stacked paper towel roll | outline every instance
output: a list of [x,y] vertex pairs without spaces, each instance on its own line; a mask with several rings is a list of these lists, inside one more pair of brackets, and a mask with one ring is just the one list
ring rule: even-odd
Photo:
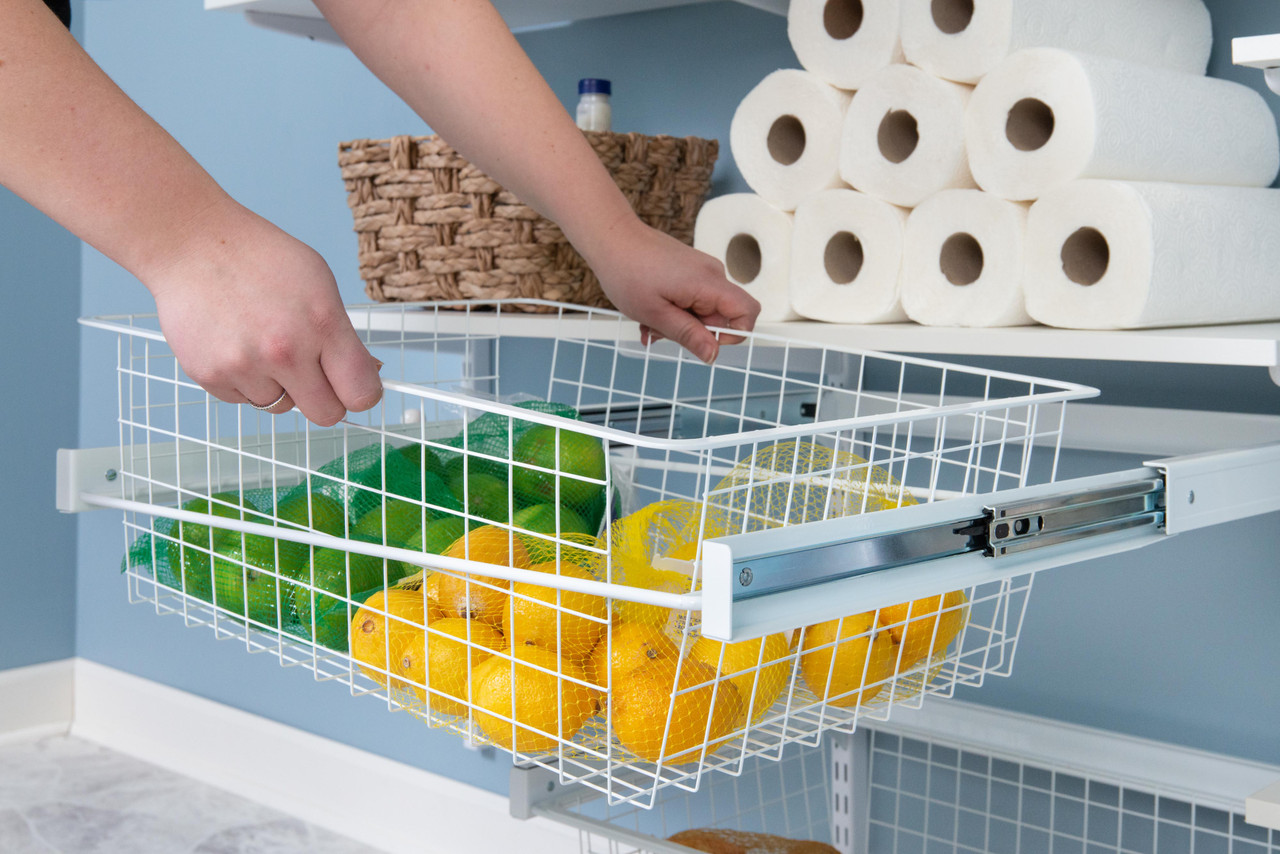
[[1280,265],[1280,192],[1270,189],[1209,187],[1177,184],[1083,180],[1049,192],[1032,207],[1028,220],[1027,309],[1034,318],[1059,327],[1107,329],[1228,323],[1280,317],[1280,289],[1275,284]]
[[908,61],[942,78],[975,84],[1007,57],[1022,48],[1048,46],[1125,59],[1134,63],[1198,74],[1205,73],[1212,45],[1209,10],[1198,0],[970,0],[901,0],[903,50]]
[[910,318],[925,325],[985,327],[1026,325],[1033,321],[1026,310],[1023,283],[1023,266],[1028,204],[1008,201],[977,190],[959,189],[937,193],[912,211],[906,226],[903,298],[904,307]]
[[872,75],[887,65],[904,61],[901,45],[899,0],[881,0],[865,3],[860,0],[791,0],[788,10],[788,34],[791,45],[803,67],[834,86],[849,90],[859,90]]
[[[992,326],[1038,322],[1057,325],[1120,324],[1222,322],[1191,298],[1193,265],[1128,263],[1147,250],[1135,232],[1079,226],[1068,235],[1099,233],[1103,242],[1078,237],[1070,244],[1042,223],[1081,216],[1081,205],[1121,205],[1155,234],[1183,234],[1177,205],[1133,182],[1160,182],[1183,189],[1187,204],[1201,204],[1205,217],[1224,217],[1246,197],[1264,232],[1280,233],[1280,216],[1267,201],[1275,191],[1234,189],[1267,187],[1280,169],[1280,147],[1273,113],[1262,97],[1248,87],[1203,76],[1213,38],[1203,0],[791,0],[787,30],[803,69],[783,69],[768,76],[738,106],[731,129],[732,154],[753,192],[725,206],[705,205],[706,229],[723,245],[707,249],[733,267],[756,256],[732,257],[728,244],[766,219],[790,238],[757,239],[760,267],[749,285],[739,265],[732,278],[768,300],[765,318],[804,317],[837,322],[892,322],[904,318],[935,325]],[[1256,233],[1201,218],[1196,230],[1229,257],[1245,254]],[[1088,289],[1091,314],[1068,313],[1069,299],[1043,296],[1048,281],[1065,277],[1076,290]],[[1082,284],[1062,271],[1097,264],[1101,244],[1111,252],[1103,286]],[[1232,299],[1233,319],[1280,316],[1268,302]],[[1144,310],[1100,310],[1104,296],[1126,289]],[[1131,183],[1131,191],[1071,191],[1091,178]],[[1037,282],[1037,298],[1027,294],[1028,282],[1052,267],[1058,274]]]
[[907,319],[902,307],[901,275],[905,210],[853,190],[833,189],[807,197],[796,209],[791,249],[790,298],[795,311],[806,317],[846,323],[874,323],[895,322]]
[[783,68],[770,74],[746,96],[735,111],[730,128],[730,146],[735,161],[745,180],[754,191],[783,210],[793,210],[798,202],[807,195],[841,185],[838,166],[841,129],[851,94],[828,84],[811,72]]
[[1276,177],[1280,155],[1274,114],[1258,92],[1233,82],[1134,65],[1130,62],[1048,48],[1033,48],[1015,53],[981,81],[974,92],[967,116],[967,138],[973,174],[982,188],[1008,199],[1030,200],[1073,179],[1088,177],[1265,187]]
[[758,195],[746,193],[724,195],[710,200],[701,209],[695,224],[694,247],[720,260],[730,281],[743,287],[762,305],[759,320],[767,322],[787,321],[799,317],[791,308],[789,292],[792,215],[772,205]]

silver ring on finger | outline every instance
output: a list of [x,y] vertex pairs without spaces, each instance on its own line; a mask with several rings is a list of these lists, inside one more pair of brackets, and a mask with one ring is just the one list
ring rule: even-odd
[[256,404],[251,401],[248,401],[250,406],[256,410],[263,411],[269,411],[284,401],[287,396],[288,392],[283,389],[279,397],[269,404],[263,405]]

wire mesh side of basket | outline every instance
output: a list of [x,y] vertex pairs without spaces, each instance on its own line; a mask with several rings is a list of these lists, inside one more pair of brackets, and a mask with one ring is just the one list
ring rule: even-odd
[[[1009,673],[1031,580],[1027,577],[966,589],[933,609],[963,616],[953,635],[911,661],[899,651],[891,669],[833,689],[834,651],[822,679],[804,658],[920,621],[920,607],[895,621],[873,614],[866,626],[806,648],[801,617],[785,653],[730,667],[716,658],[707,673],[687,663],[698,638],[699,549],[709,537],[985,492],[1054,478],[1065,402],[1088,393],[1078,387],[894,356],[800,345],[753,334],[707,367],[677,349],[631,343],[619,314],[563,308],[536,319],[500,304],[452,310],[381,305],[353,312],[358,329],[389,372],[383,403],[330,429],[315,428],[295,413],[273,417],[216,401],[184,376],[154,325],[144,318],[103,322],[119,335],[121,494],[142,504],[124,517],[130,597],[266,653],[480,743],[490,743],[622,802],[651,806],[663,788],[698,789],[708,771],[737,774],[752,757],[780,758],[787,744],[818,744],[823,733],[886,717],[892,708]],[[592,649],[619,644],[618,622],[647,623],[679,651],[642,732],[624,736],[613,672],[566,661],[572,625]],[[675,737],[678,708],[704,702],[708,720],[739,683],[758,683],[766,672],[782,687],[770,697],[747,687],[734,721]],[[469,534],[458,558],[478,563],[444,565],[423,544],[429,523],[491,529],[502,554],[478,553]],[[490,659],[495,682],[538,681],[551,717],[531,721],[516,705],[483,700],[475,674]],[[518,605],[557,640],[551,659],[511,651],[546,646],[534,631],[514,642]],[[460,658],[461,675],[446,691],[432,681],[433,639]],[[356,619],[362,612],[382,623],[380,642],[369,656],[355,653]],[[530,508],[519,477],[547,486],[542,528],[516,517]],[[628,541],[628,524],[660,507],[679,507],[681,524],[642,528]],[[516,453],[523,436],[537,429],[551,437],[536,461]],[[473,625],[485,601],[496,601],[498,641]],[[556,332],[538,351],[518,340],[531,321]],[[393,540],[393,513],[420,535],[416,550]],[[429,584],[452,585],[460,606],[441,612]],[[389,601],[403,593],[418,597],[420,616],[391,613]],[[340,507],[337,529],[321,526],[318,493]],[[577,581],[612,583],[607,595],[572,596]],[[428,492],[429,474],[442,484],[446,458],[462,478]],[[527,587],[533,565],[542,565],[548,596]],[[602,468],[581,467],[596,446],[609,453]],[[303,512],[286,519],[282,504],[301,495]],[[216,548],[215,532],[226,530],[238,553]],[[324,552],[337,583],[321,578]],[[195,584],[200,571],[211,573],[209,590]],[[452,634],[432,622],[453,618]],[[301,574],[283,568],[296,558]]]

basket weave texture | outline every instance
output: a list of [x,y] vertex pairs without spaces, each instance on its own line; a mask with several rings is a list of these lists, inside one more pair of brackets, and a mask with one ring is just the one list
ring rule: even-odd
[[[357,234],[360,275],[372,300],[384,302],[525,298],[547,299],[587,306],[611,307],[595,275],[568,242],[558,226],[545,219],[456,152],[437,135],[345,142],[340,145],[339,161]],[[696,217],[709,189],[719,142],[700,138],[587,132],[588,141],[642,221],[691,245]]]

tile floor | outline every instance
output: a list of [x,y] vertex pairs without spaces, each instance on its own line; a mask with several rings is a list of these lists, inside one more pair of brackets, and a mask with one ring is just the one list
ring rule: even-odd
[[0,747],[0,852],[7,854],[379,854],[374,849],[229,793],[83,740],[59,736]]

